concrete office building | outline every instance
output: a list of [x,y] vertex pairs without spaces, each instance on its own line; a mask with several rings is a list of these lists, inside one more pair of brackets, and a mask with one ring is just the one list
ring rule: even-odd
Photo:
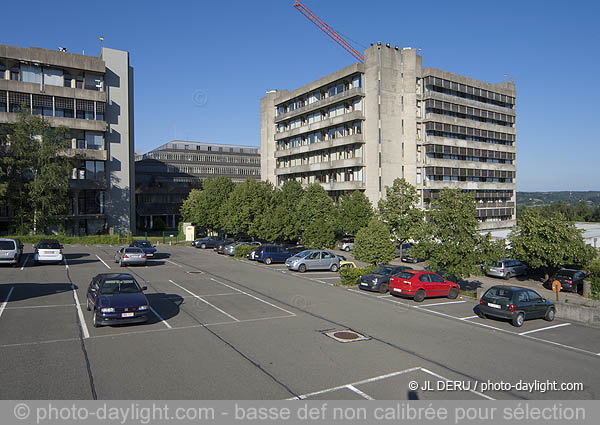
[[477,201],[477,213],[483,229],[505,228],[515,225],[516,178],[516,132],[515,85],[510,82],[492,84],[433,68],[422,68],[422,58],[415,49],[398,47],[379,43],[365,50],[365,63],[356,63],[295,90],[269,91],[261,101],[261,176],[277,186],[292,178],[306,185],[317,181],[334,197],[355,190],[363,191],[375,206],[385,195],[385,187],[392,185],[395,178],[403,177],[418,189],[423,208],[445,188],[457,188],[474,193]]
[[242,182],[249,178],[260,180],[260,149],[255,146],[249,146],[173,140],[137,158],[135,163],[136,183],[136,205],[139,230],[152,230],[155,226],[156,220],[159,216],[167,228],[176,228],[180,218],[180,207],[193,188],[201,188],[203,180],[210,177],[224,176],[236,183]]
[[[70,202],[68,214],[64,218],[66,231],[71,234],[94,234],[106,232],[111,228],[127,231],[135,229],[134,198],[131,194],[134,183],[133,155],[134,149],[133,82],[133,68],[129,65],[129,52],[102,47],[100,57],[43,49],[35,47],[25,48],[0,44],[0,123],[15,123],[20,109],[23,105],[34,114],[42,117],[54,126],[65,126],[70,129],[71,147],[66,153],[79,159],[79,166],[73,170],[70,182]],[[11,212],[5,207],[0,206],[0,218],[6,229],[10,228]]]

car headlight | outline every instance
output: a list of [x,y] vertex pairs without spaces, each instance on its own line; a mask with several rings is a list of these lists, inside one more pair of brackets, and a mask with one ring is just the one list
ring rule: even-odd
[[101,311],[103,313],[112,313],[116,310],[115,309],[111,307],[112,308],[102,308]]
[[377,279],[379,278],[375,278],[371,281],[375,284],[377,284],[379,280]]
[[142,311],[143,310],[148,310],[149,306],[147,305],[143,305],[139,307],[138,306],[138,310]]

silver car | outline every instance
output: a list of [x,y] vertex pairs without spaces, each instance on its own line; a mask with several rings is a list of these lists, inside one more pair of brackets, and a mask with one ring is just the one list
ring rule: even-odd
[[115,263],[119,263],[120,267],[131,265],[146,265],[147,256],[144,251],[140,248],[132,247],[123,247],[116,252],[114,259]]
[[354,239],[348,238],[344,238],[346,239],[342,239],[338,244],[338,248],[341,250],[348,252],[352,250],[353,248],[354,243]]
[[526,275],[528,272],[528,266],[525,264],[517,260],[506,259],[502,259],[494,266],[489,268],[489,270],[485,273],[489,276],[502,278],[507,279],[517,276]]
[[235,252],[235,248],[238,246],[253,246],[257,247],[261,244],[258,242],[235,242],[224,247],[224,254],[231,256],[233,256]]
[[23,244],[17,239],[0,239],[0,264],[18,264],[22,255],[23,251]]
[[339,269],[339,265],[340,259],[337,255],[330,251],[322,250],[306,250],[287,259],[285,263],[287,268],[290,270],[298,271],[302,273],[308,270],[329,270],[336,273]]

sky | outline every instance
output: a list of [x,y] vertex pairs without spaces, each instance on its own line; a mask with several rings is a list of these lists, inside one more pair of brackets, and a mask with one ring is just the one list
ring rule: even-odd
[[[174,139],[260,146],[259,102],[267,90],[296,88],[353,63],[355,59],[293,8],[293,0],[209,0],[154,2],[106,0],[102,2],[77,2],[55,7],[45,1],[26,9],[20,2],[5,2],[2,7],[3,22],[0,43],[25,47],[34,46],[52,49],[64,46],[71,52],[99,56],[102,35],[104,46],[129,51],[134,73],[136,150],[143,153]],[[379,0],[303,0],[304,4],[352,43],[360,51],[377,41],[422,49],[423,64],[493,83],[514,80],[517,90],[517,189],[521,191],[600,190],[600,132],[595,128],[600,117],[600,85],[597,81],[600,67],[600,2],[589,0],[428,1],[422,2]]]

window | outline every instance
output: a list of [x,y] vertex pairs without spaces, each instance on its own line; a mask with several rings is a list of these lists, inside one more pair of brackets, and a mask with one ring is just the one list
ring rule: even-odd
[[531,290],[527,290],[527,294],[530,302],[538,302],[542,300],[542,297],[538,294],[535,292]]
[[64,74],[63,80],[64,82],[64,87],[72,87],[72,81],[73,79],[71,75],[69,74]]
[[102,90],[103,86],[103,79],[102,75],[86,73],[85,76],[85,89],[89,90],[100,91]]
[[25,82],[36,83],[38,84],[41,83],[41,68],[33,66],[22,65],[21,68],[22,75],[21,76],[21,81]]
[[15,81],[19,81],[20,79],[20,69],[17,67],[10,69],[10,79]]
[[36,115],[53,116],[53,101],[51,96],[39,95],[34,94],[32,97],[33,104],[32,113]]
[[360,88],[361,86],[361,76],[354,76],[352,82],[352,87],[355,88]]
[[9,92],[9,112],[19,112],[23,106],[28,111],[31,104],[31,99],[29,94],[13,92]]
[[[96,120],[100,120],[101,121],[105,120],[105,103],[100,102],[96,102]],[[199,146],[196,147],[199,148]]]
[[76,117],[80,119],[93,120],[94,118],[94,101],[82,100],[77,99],[76,104]]
[[[3,91],[0,91],[0,112],[7,112],[7,92]],[[2,75],[2,73],[0,70],[0,75]]]
[[55,97],[55,116],[57,117],[74,118],[74,99],[65,98],[59,97]]
[[336,86],[336,94],[341,94],[344,90],[344,85],[345,84],[341,83]]
[[355,100],[353,103],[353,111],[361,111],[362,109],[362,100]]
[[6,69],[5,66],[1,65],[0,66],[0,80],[5,79],[5,73]]
[[83,89],[83,76],[78,76],[76,77],[75,88]]
[[44,84],[46,85],[57,86],[61,87],[64,85],[63,78],[63,71],[56,69],[44,68],[43,70]]
[[104,167],[104,161],[85,161],[85,176],[86,180],[94,180],[98,181],[100,180],[104,180],[105,176]]
[[95,150],[102,150],[104,147],[104,137],[103,133],[99,132],[86,132],[85,137],[85,148]]

